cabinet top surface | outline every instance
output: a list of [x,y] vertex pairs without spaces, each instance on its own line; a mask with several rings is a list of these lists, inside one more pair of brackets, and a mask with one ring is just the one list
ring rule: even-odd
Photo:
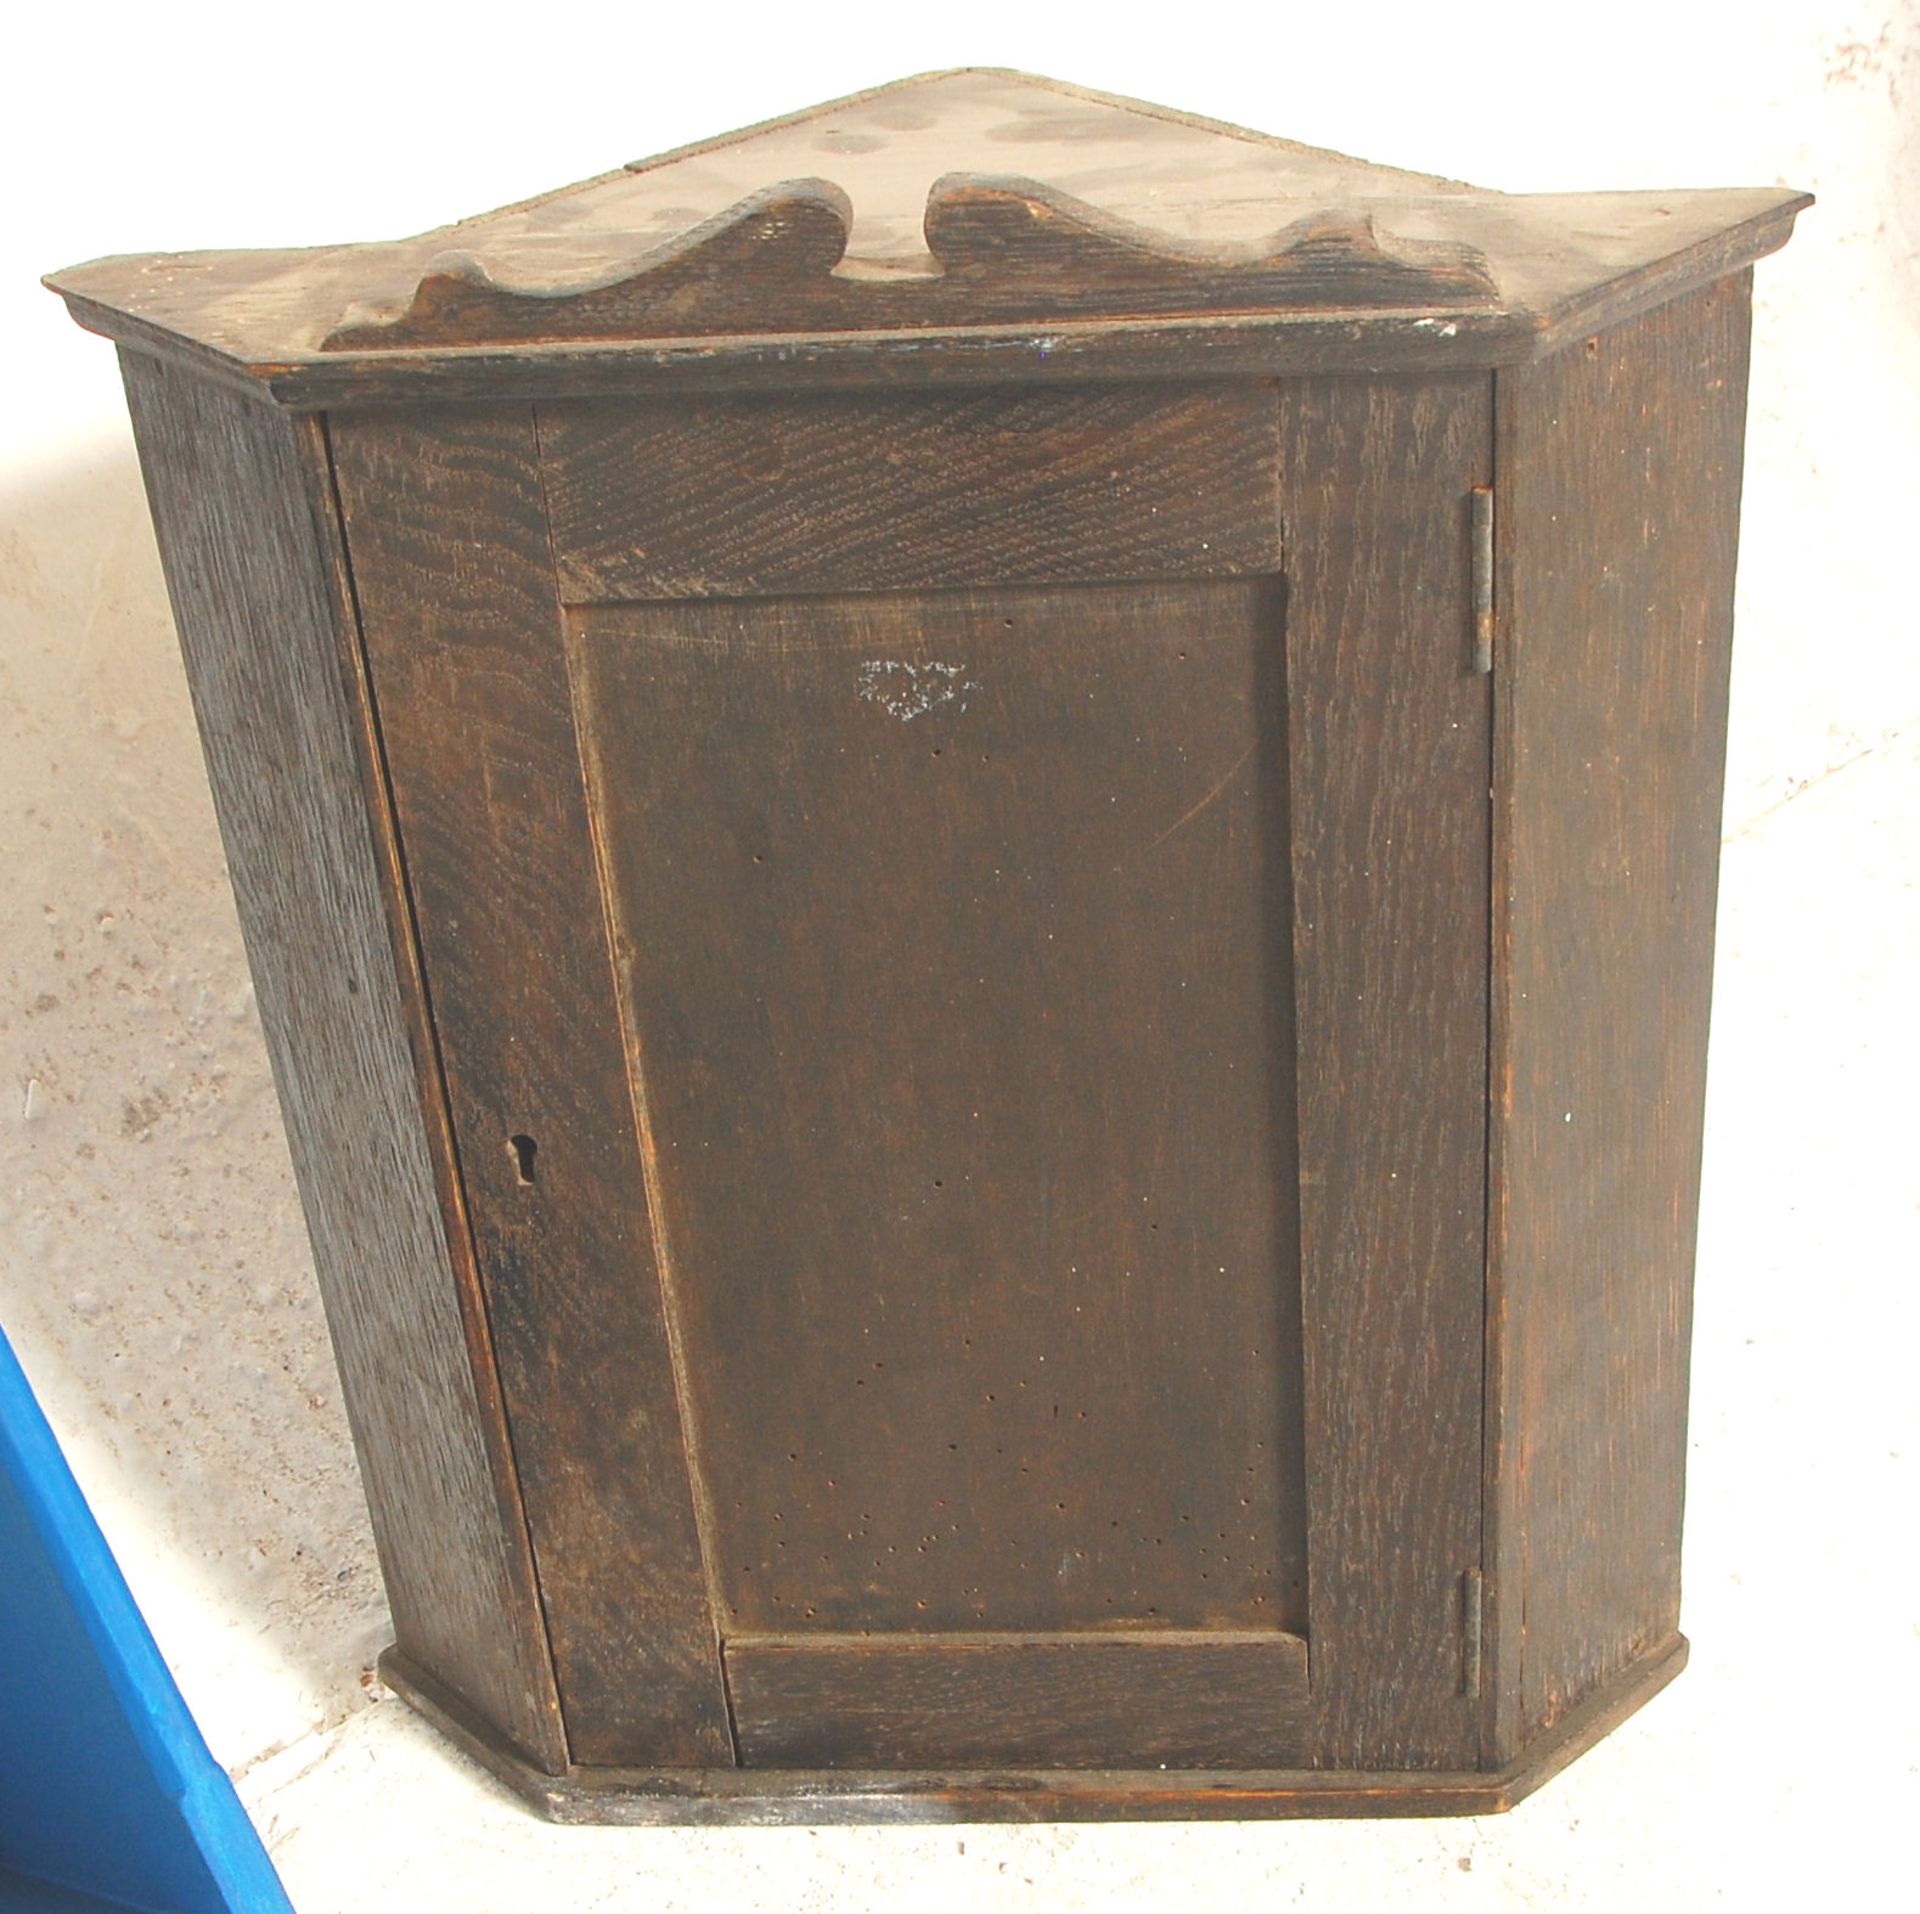
[[924,75],[670,153],[409,239],[307,249],[138,255],[99,260],[49,277],[81,323],[143,348],[187,354],[214,372],[252,379],[293,405],[688,384],[780,385],[1482,366],[1527,359],[1747,263],[1783,243],[1808,196],[1781,188],[1514,196],[1396,169],[1017,72],[969,70]]

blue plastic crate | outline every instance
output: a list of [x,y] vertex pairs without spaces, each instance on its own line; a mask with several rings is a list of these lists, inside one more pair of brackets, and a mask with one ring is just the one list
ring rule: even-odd
[[0,1914],[21,1910],[133,1908],[156,1914],[292,1914],[285,1892],[224,1770],[214,1761],[148,1630],[4,1335],[0,1335]]

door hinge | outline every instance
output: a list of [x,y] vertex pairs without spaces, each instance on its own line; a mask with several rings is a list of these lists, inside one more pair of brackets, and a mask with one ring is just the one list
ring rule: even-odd
[[1462,1665],[1462,1693],[1469,1698],[1478,1697],[1481,1691],[1482,1655],[1483,1575],[1479,1567],[1470,1567],[1463,1572],[1461,1579]]
[[1471,592],[1473,621],[1473,671],[1482,675],[1492,671],[1495,618],[1494,581],[1494,490],[1489,484],[1471,488],[1472,516]]

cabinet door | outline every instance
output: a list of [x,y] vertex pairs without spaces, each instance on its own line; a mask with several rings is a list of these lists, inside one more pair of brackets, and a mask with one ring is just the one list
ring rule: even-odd
[[897,1767],[1467,1765],[1474,1755],[1462,1678],[1461,1575],[1478,1561],[1488,765],[1486,684],[1469,673],[1466,492],[1486,475],[1486,382],[1229,385],[709,404],[594,403],[333,421],[337,474],[432,1006],[574,1758],[585,1763]]

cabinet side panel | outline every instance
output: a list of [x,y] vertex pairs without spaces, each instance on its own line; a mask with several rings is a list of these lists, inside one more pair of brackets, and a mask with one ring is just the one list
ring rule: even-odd
[[256,993],[333,1339],[400,1648],[538,1761],[557,1770],[565,1755],[525,1538],[508,1479],[490,1377],[476,1378],[426,1136],[352,707],[329,521],[310,502],[327,486],[321,427],[130,352],[123,371]]
[[1501,372],[1498,382],[1498,766],[1496,846],[1493,1260],[1490,1319],[1494,1552],[1489,1757],[1507,1756],[1677,1629],[1688,1355],[1747,361],[1749,274],[1732,277],[1538,364]]
[[1486,678],[1471,671],[1469,496],[1491,468],[1491,381],[1469,374],[1437,380],[1308,380],[1282,384],[1283,495],[1288,563],[1288,655],[1308,1517],[1309,1623],[1319,1765],[1370,1768],[1466,1766],[1475,1754],[1474,1714],[1464,1692],[1461,1577],[1480,1562],[1490,710]]
[[329,428],[351,562],[469,1206],[574,1759],[589,1765],[731,1766],[734,1759],[634,1105],[629,1094],[613,964],[576,734],[530,407],[336,415]]

